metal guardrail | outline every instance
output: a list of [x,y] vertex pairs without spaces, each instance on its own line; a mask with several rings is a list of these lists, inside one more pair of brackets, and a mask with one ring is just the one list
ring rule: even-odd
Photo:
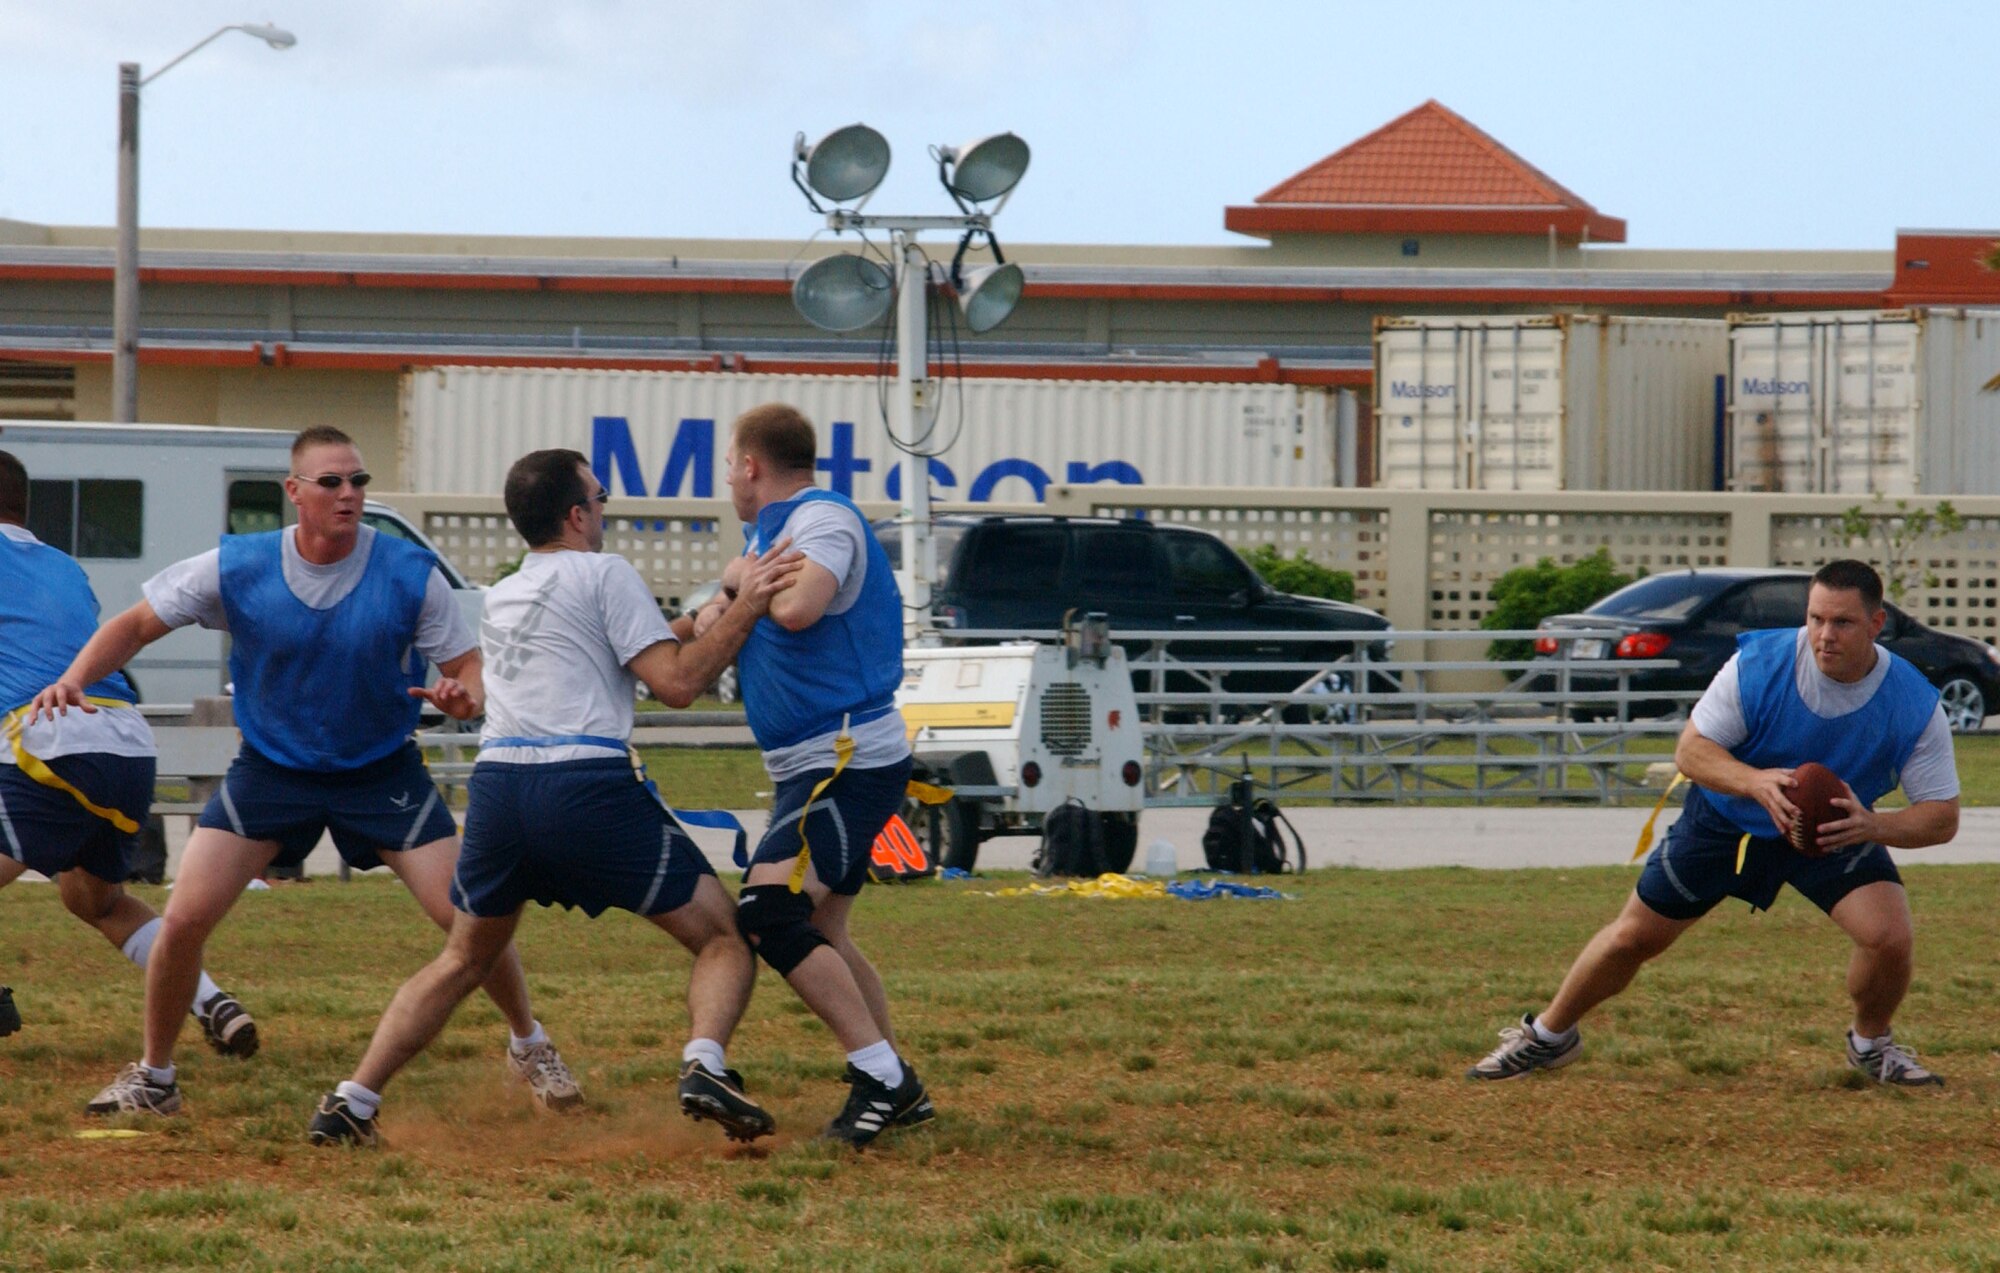
[[[1484,660],[1373,658],[1371,647],[1547,638],[1565,641],[1621,636],[1611,630],[1580,628],[1499,631],[1259,632],[1113,631],[1143,687],[1136,695],[1145,723],[1148,807],[1215,805],[1247,767],[1262,793],[1286,800],[1405,803],[1436,800],[1532,799],[1606,803],[1658,795],[1646,782],[1646,768],[1672,758],[1660,742],[1679,736],[1685,709],[1700,692],[1632,690],[1629,679],[1636,673],[1677,666],[1672,660],[1592,659]],[[1330,664],[1184,655],[1172,646],[1298,645],[1302,640],[1355,645],[1354,652]],[[1474,670],[1502,672],[1510,677],[1501,691],[1432,688],[1433,676]],[[1061,639],[1057,631],[941,631],[948,644]],[[1240,689],[1243,674],[1291,674],[1281,689]],[[1633,720],[1633,706],[1674,703],[1674,714],[1664,719]],[[1610,677],[1609,690],[1577,685],[1578,675]],[[1607,716],[1602,722],[1570,719],[1583,712]]]

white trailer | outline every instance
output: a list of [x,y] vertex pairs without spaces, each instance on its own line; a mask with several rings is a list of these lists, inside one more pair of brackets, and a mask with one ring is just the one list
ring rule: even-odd
[[[898,501],[907,457],[889,439],[877,377],[556,369],[439,367],[410,372],[402,384],[403,472],[413,491],[424,493],[498,492],[511,461],[532,450],[561,447],[581,451],[613,494],[705,498],[723,496],[723,460],[730,422],[750,407],[779,400],[797,406],[817,427],[825,486],[860,501]],[[937,382],[935,427],[913,441],[934,455],[930,468],[935,499],[974,502],[1040,502],[1051,484],[1115,483],[1261,487],[1320,487],[1351,479],[1357,420],[1350,391],[1270,384],[962,378]]]
[[1714,459],[1722,378],[1728,367],[1727,325],[1720,320],[1559,315],[1385,318],[1376,320],[1375,423],[1378,486],[1395,489],[1558,490],[1711,490],[1717,485]]
[[1897,496],[2000,493],[2000,310],[1932,309],[1744,315],[1731,316],[1730,486],[1737,490]]
[[980,841],[998,835],[1036,833],[1049,812],[1074,800],[1097,816],[1104,853],[1113,871],[1127,870],[1137,843],[1138,817],[1144,803],[1144,735],[1124,651],[1110,641],[1100,616],[1069,630],[1063,644],[1011,643],[991,646],[921,647],[905,650],[905,677],[896,700],[912,737],[918,776],[955,789],[954,799],[932,810],[909,810],[911,825],[928,838],[933,860],[949,868],[972,869]]
[[[283,491],[293,434],[289,431],[201,426],[77,424],[0,420],[0,448],[19,458],[30,473],[29,527],[43,540],[75,556],[85,570],[107,618],[140,600],[143,583],[163,567],[215,547],[221,535],[275,529],[295,519]],[[144,703],[182,704],[223,692],[227,680],[225,636],[191,626],[174,632],[143,650],[126,669]],[[388,506],[370,502],[363,513],[365,523],[436,550],[416,527]],[[481,596],[440,553],[440,564],[476,626]]]

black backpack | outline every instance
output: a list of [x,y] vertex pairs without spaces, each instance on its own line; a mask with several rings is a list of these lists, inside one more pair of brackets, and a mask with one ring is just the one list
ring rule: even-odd
[[[1277,874],[1288,870],[1303,872],[1306,868],[1306,856],[1301,835],[1270,799],[1260,799],[1248,805],[1234,800],[1213,810],[1202,842],[1206,864],[1215,871],[1236,872],[1242,869],[1244,840],[1249,839],[1252,873]],[[1292,836],[1289,848],[1280,825]]]
[[1040,877],[1070,876],[1094,878],[1108,871],[1100,818],[1072,797],[1043,817],[1041,842],[1032,863],[1033,872]]

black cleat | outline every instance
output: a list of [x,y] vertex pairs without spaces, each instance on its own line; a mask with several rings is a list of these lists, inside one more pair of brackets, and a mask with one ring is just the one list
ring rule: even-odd
[[0,1037],[5,1037],[19,1031],[23,1024],[10,987],[0,986]]
[[678,1092],[680,1106],[684,1114],[697,1121],[707,1120],[716,1122],[731,1140],[748,1142],[773,1132],[776,1125],[771,1115],[744,1093],[741,1075],[731,1068],[718,1077],[695,1059],[686,1060],[680,1072]]
[[865,1147],[890,1126],[917,1126],[934,1118],[934,1108],[922,1083],[909,1065],[905,1064],[903,1081],[893,1090],[850,1063],[845,1074],[851,1090],[842,1110],[823,1131],[822,1138],[843,1142],[856,1148]]
[[220,1054],[246,1060],[258,1051],[259,1037],[255,1023],[239,1002],[225,991],[219,990],[206,1001],[196,1006],[193,1013],[202,1028],[205,1040]]
[[379,1142],[373,1117],[364,1118],[355,1113],[346,1098],[331,1091],[322,1097],[309,1126],[309,1140],[313,1145],[336,1146],[373,1147]]

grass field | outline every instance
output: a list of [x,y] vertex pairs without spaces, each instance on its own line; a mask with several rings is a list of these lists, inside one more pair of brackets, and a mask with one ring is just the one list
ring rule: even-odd
[[14,984],[28,1027],[0,1044],[0,1268],[575,1269],[1751,1269],[2000,1270],[2000,1032],[1990,918],[2000,867],[1910,870],[1920,932],[1918,982],[1901,1018],[1903,1037],[1951,1080],[1941,1093],[1861,1088],[1842,1064],[1844,939],[1796,895],[1756,918],[1732,902],[1586,1025],[1585,1060],[1562,1073],[1486,1088],[1461,1078],[1503,1023],[1542,1003],[1577,946],[1623,900],[1630,870],[1316,872],[1284,904],[994,899],[1003,878],[870,891],[856,931],[886,972],[905,1048],[933,1088],[940,1118],[858,1155],[809,1141],[842,1098],[838,1049],[767,971],[731,1054],[781,1120],[768,1150],[740,1151],[673,1111],[686,957],[635,919],[534,911],[522,939],[539,1010],[587,1088],[586,1113],[543,1117],[500,1074],[504,1026],[477,998],[390,1091],[381,1152],[315,1151],[302,1138],[312,1100],[352,1066],[394,984],[434,953],[439,939],[393,882],[317,883],[247,896],[211,946],[211,967],[259,1016],[266,1047],[251,1063],[222,1062],[190,1042],[181,1059],[189,1112],[129,1141],[78,1141],[82,1102],[136,1051],[140,978],[40,886],[0,891],[0,979]]

